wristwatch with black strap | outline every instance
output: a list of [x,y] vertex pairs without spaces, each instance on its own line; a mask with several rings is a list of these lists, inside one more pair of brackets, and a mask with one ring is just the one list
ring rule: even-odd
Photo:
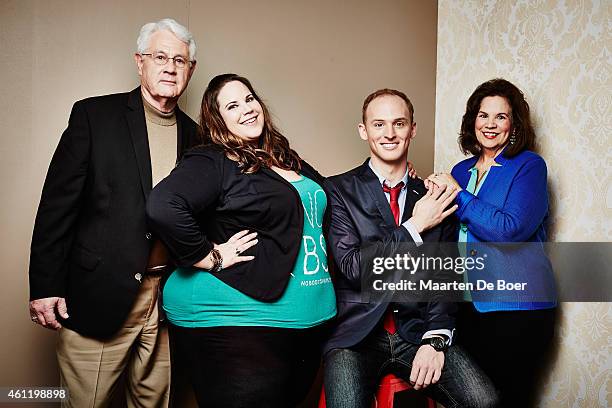
[[448,348],[447,340],[446,336],[442,335],[434,335],[434,336],[426,338],[421,341],[421,345],[429,345],[431,346],[437,351],[445,352]]

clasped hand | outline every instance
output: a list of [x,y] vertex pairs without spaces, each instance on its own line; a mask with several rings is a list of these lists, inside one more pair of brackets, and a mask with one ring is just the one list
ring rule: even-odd
[[449,207],[456,197],[458,192],[455,188],[445,185],[439,186],[434,184],[429,187],[427,192],[422,198],[418,200],[413,209],[413,214],[410,220],[420,233],[434,227],[442,222],[448,216],[454,212],[458,207],[456,204]]
[[462,189],[452,175],[448,173],[433,173],[428,177],[424,181],[426,188],[431,189],[436,186],[440,187],[445,186],[451,187],[459,191],[463,190]]

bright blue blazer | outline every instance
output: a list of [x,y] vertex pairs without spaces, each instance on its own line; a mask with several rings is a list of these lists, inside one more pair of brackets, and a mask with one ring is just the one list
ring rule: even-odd
[[[543,158],[531,151],[524,151],[511,158],[505,157],[503,151],[495,161],[501,166],[492,166],[476,197],[465,190],[471,175],[469,170],[476,164],[478,157],[472,157],[458,163],[452,170],[452,175],[463,189],[457,197],[458,208],[455,214],[463,224],[467,224],[467,256],[476,257],[486,252],[486,276],[487,281],[495,282],[499,279],[512,282],[526,282],[525,291],[472,291],[472,297],[475,308],[481,312],[512,310],[532,310],[556,307],[556,292],[552,267],[542,245],[546,240],[546,224],[548,213],[547,168]],[[479,244],[479,243],[506,243],[529,242],[525,245],[516,245],[502,250],[500,246]],[[475,284],[479,273],[468,273],[468,280]]]

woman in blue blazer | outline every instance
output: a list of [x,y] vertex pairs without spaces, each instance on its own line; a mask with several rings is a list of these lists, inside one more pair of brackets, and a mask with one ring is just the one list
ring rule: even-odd
[[[522,92],[511,83],[503,79],[494,79],[480,85],[469,98],[463,118],[459,140],[461,151],[472,156],[454,166],[450,174],[435,174],[429,177],[429,183],[453,185],[460,190],[456,202],[458,206],[456,213],[460,223],[458,240],[465,256],[474,257],[485,256],[485,270],[468,274],[466,281],[475,285],[478,279],[492,283],[495,290],[473,290],[465,295],[472,302],[464,304],[457,326],[459,339],[494,382],[505,407],[528,407],[537,378],[538,365],[549,346],[553,336],[556,299],[552,267],[542,247],[546,239],[546,223],[548,215],[547,174],[545,161],[533,151],[535,135],[529,116],[529,107]],[[526,283],[507,291],[499,282]]]

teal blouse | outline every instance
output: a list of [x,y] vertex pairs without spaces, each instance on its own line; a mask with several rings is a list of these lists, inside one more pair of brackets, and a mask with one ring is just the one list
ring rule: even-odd
[[[478,177],[478,171],[475,166],[469,169],[470,174],[470,178],[467,185],[465,189],[469,192],[477,196],[489,173],[489,171],[485,172],[479,184],[476,185]],[[461,223],[459,233],[458,242],[463,243],[467,242],[467,234],[468,228],[467,224]],[[463,257],[465,257],[465,245],[459,245],[460,252]]]
[[163,294],[164,308],[170,322],[177,326],[188,327],[243,326],[261,326],[287,328],[309,328],[336,316],[336,303],[334,291],[328,269],[326,250],[326,243],[323,233],[323,217],[327,204],[327,199],[321,186],[309,178],[303,176],[300,180],[290,183],[299,193],[304,210],[304,227],[301,247],[287,287],[281,298],[274,302],[264,302],[256,300],[229,286],[206,271],[192,268],[179,268],[172,273],[165,286]]
[[[475,166],[469,169],[470,174],[470,178],[466,187],[465,190],[477,196],[480,189],[484,183],[489,171],[484,173],[480,182],[476,185],[478,178],[478,170]],[[468,241],[468,233],[467,235],[468,228],[467,224],[460,223],[458,242],[458,248],[461,256],[465,258],[467,255],[466,244]],[[473,301],[469,289],[463,292],[463,297],[465,301]],[[468,272],[466,271],[463,277],[464,282],[468,283]]]

